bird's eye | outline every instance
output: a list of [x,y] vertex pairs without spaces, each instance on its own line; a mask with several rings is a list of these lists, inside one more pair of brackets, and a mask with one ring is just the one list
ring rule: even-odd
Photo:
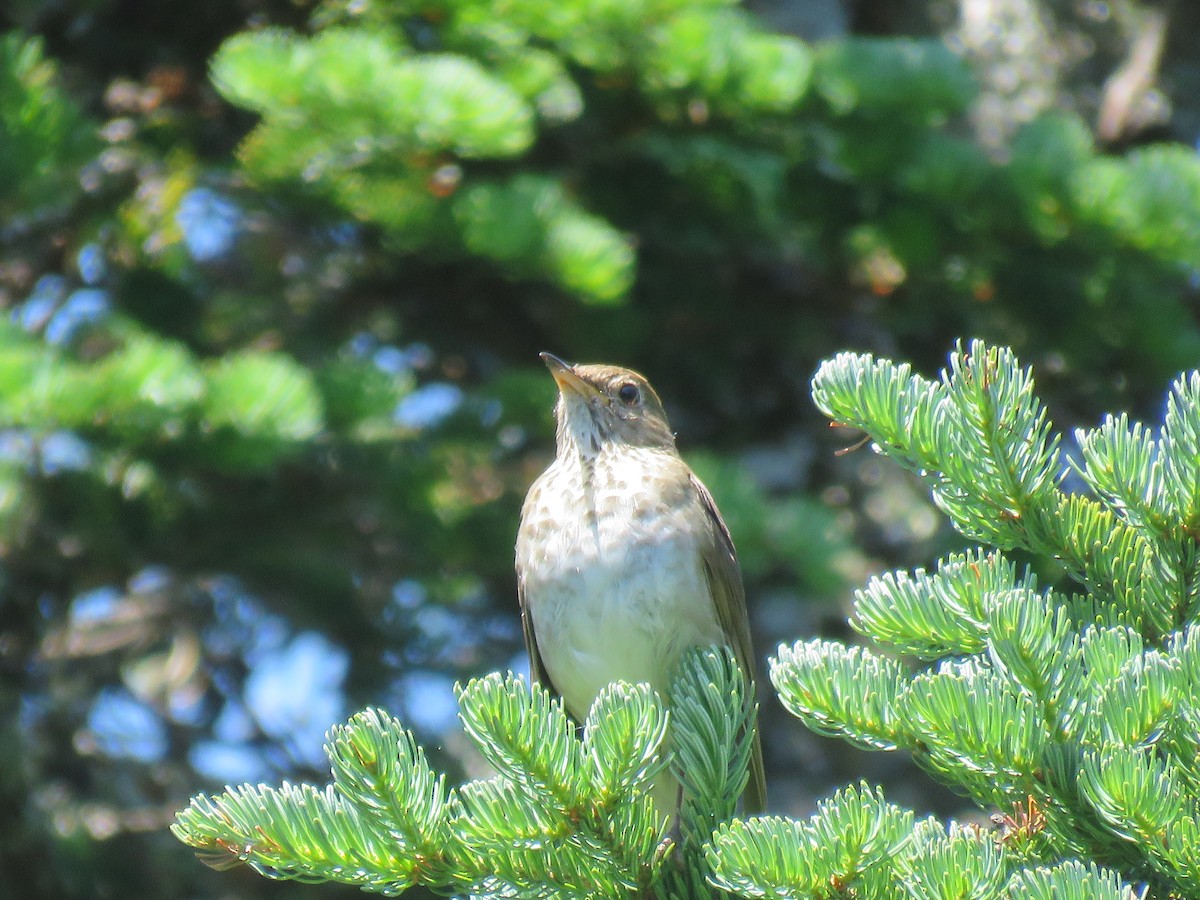
[[640,397],[640,393],[636,385],[632,383],[625,383],[618,389],[617,396],[624,403],[628,405],[632,405],[638,401]]

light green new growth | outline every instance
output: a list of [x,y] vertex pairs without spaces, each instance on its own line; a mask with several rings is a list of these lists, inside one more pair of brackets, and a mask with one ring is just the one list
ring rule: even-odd
[[[854,627],[885,652],[818,641],[779,648],[770,675],[786,706],[815,730],[876,750],[905,749],[937,779],[1007,814],[1000,838],[1013,855],[1049,866],[991,875],[988,865],[955,889],[912,868],[905,882],[913,896],[1121,896],[1120,880],[1142,884],[1147,897],[1182,897],[1200,894],[1200,756],[1200,686],[1195,622],[1200,571],[1200,373],[1175,382],[1161,429],[1110,416],[1097,429],[1076,431],[1077,458],[1068,459],[1035,392],[1032,374],[1008,351],[975,341],[958,347],[937,381],[915,375],[908,366],[846,352],[824,363],[813,379],[813,398],[831,420],[866,432],[875,448],[923,478],[957,530],[988,547],[941,561],[933,572],[891,573],[872,580],[855,598]],[[1051,591],[1003,555],[1012,548],[1060,564],[1063,583]],[[966,873],[982,861],[949,863],[959,851],[942,846],[931,858],[944,860],[939,870]],[[1062,485],[1071,466],[1092,495],[1066,493]],[[1068,856],[1087,864],[1052,864]]]
[[693,651],[682,664],[671,695],[678,766],[689,790],[680,825],[681,847],[668,840],[668,811],[654,810],[648,784],[668,761],[663,751],[669,719],[661,701],[647,685],[612,684],[598,696],[579,734],[557,698],[518,677],[495,674],[469,682],[458,691],[464,730],[497,774],[453,789],[429,768],[424,752],[396,719],[369,708],[330,732],[326,746],[334,780],[328,787],[243,785],[216,797],[198,796],[179,816],[173,832],[211,864],[223,868],[243,861],[270,878],[342,882],[392,896],[418,883],[448,894],[493,897],[695,896],[704,887],[703,847],[716,823],[729,819],[747,778],[749,747],[745,727],[754,709],[741,674],[726,650]]
[[[614,897],[683,900],[719,896],[835,897],[1018,896],[1010,893],[921,893],[927,885],[974,884],[1010,889],[1024,862],[1020,841],[1002,843],[980,830],[920,822],[864,783],[825,800],[807,823],[770,816],[745,820],[731,818],[747,777],[749,746],[745,727],[755,708],[746,684],[727,649],[716,648],[688,653],[672,686],[669,740],[674,744],[673,765],[688,790],[676,831],[669,832],[666,817],[654,810],[647,788],[667,760],[668,716],[648,686],[614,683],[599,696],[577,736],[559,701],[518,677],[494,675],[472,681],[459,691],[464,727],[497,774],[453,789],[428,766],[424,753],[398,721],[372,708],[331,730],[326,746],[334,779],[328,787],[244,785],[214,797],[198,796],[178,816],[173,832],[216,869],[246,863],[270,878],[349,883],[371,892],[394,896],[419,883],[440,893],[481,898]],[[1080,876],[1065,872],[1038,876],[1069,886]]]

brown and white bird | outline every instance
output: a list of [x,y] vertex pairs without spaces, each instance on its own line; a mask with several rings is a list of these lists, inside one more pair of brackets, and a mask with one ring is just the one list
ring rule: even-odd
[[[570,365],[546,352],[541,355],[558,385],[556,459],[528,490],[515,549],[524,634],[534,678],[562,696],[569,713],[582,722],[599,691],[612,681],[646,682],[665,698],[682,653],[693,646],[729,645],[748,680],[753,677],[753,653],[743,586],[733,542],[709,492],[681,458],[660,399],[643,375],[607,365]],[[742,802],[746,813],[762,812],[766,799],[761,745],[755,724],[749,782]],[[652,791],[659,812],[674,812],[679,800],[677,783],[668,774]]]

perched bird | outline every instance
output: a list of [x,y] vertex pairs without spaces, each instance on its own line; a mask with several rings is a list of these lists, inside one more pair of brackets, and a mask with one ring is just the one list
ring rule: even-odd
[[[753,653],[743,586],[732,539],[709,492],[681,458],[659,397],[642,375],[607,365],[570,365],[546,352],[541,355],[558,385],[556,459],[528,490],[515,549],[524,636],[534,678],[562,696],[569,713],[582,722],[599,691],[612,681],[647,682],[665,698],[674,669],[685,649],[721,643],[731,647],[747,680],[753,677]],[[742,802],[746,813],[762,812],[766,800],[761,744],[755,725],[749,782]],[[679,802],[678,784],[668,774],[652,791],[659,812],[674,812]]]

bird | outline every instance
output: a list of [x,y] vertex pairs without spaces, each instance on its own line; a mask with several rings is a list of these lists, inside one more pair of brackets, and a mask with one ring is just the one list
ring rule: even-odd
[[[523,505],[516,543],[516,569],[523,630],[533,679],[561,697],[569,714],[581,723],[598,693],[611,682],[647,683],[664,698],[681,655],[692,646],[728,645],[748,682],[752,684],[753,650],[743,584],[733,540],[709,491],[681,457],[660,398],[643,374],[611,365],[570,365],[551,353],[540,354],[557,385],[555,459],[530,487]],[[742,799],[743,813],[764,812],[766,795],[761,739],[753,719],[749,780]],[[668,771],[650,789],[657,812],[677,814],[682,795],[678,784]]]

